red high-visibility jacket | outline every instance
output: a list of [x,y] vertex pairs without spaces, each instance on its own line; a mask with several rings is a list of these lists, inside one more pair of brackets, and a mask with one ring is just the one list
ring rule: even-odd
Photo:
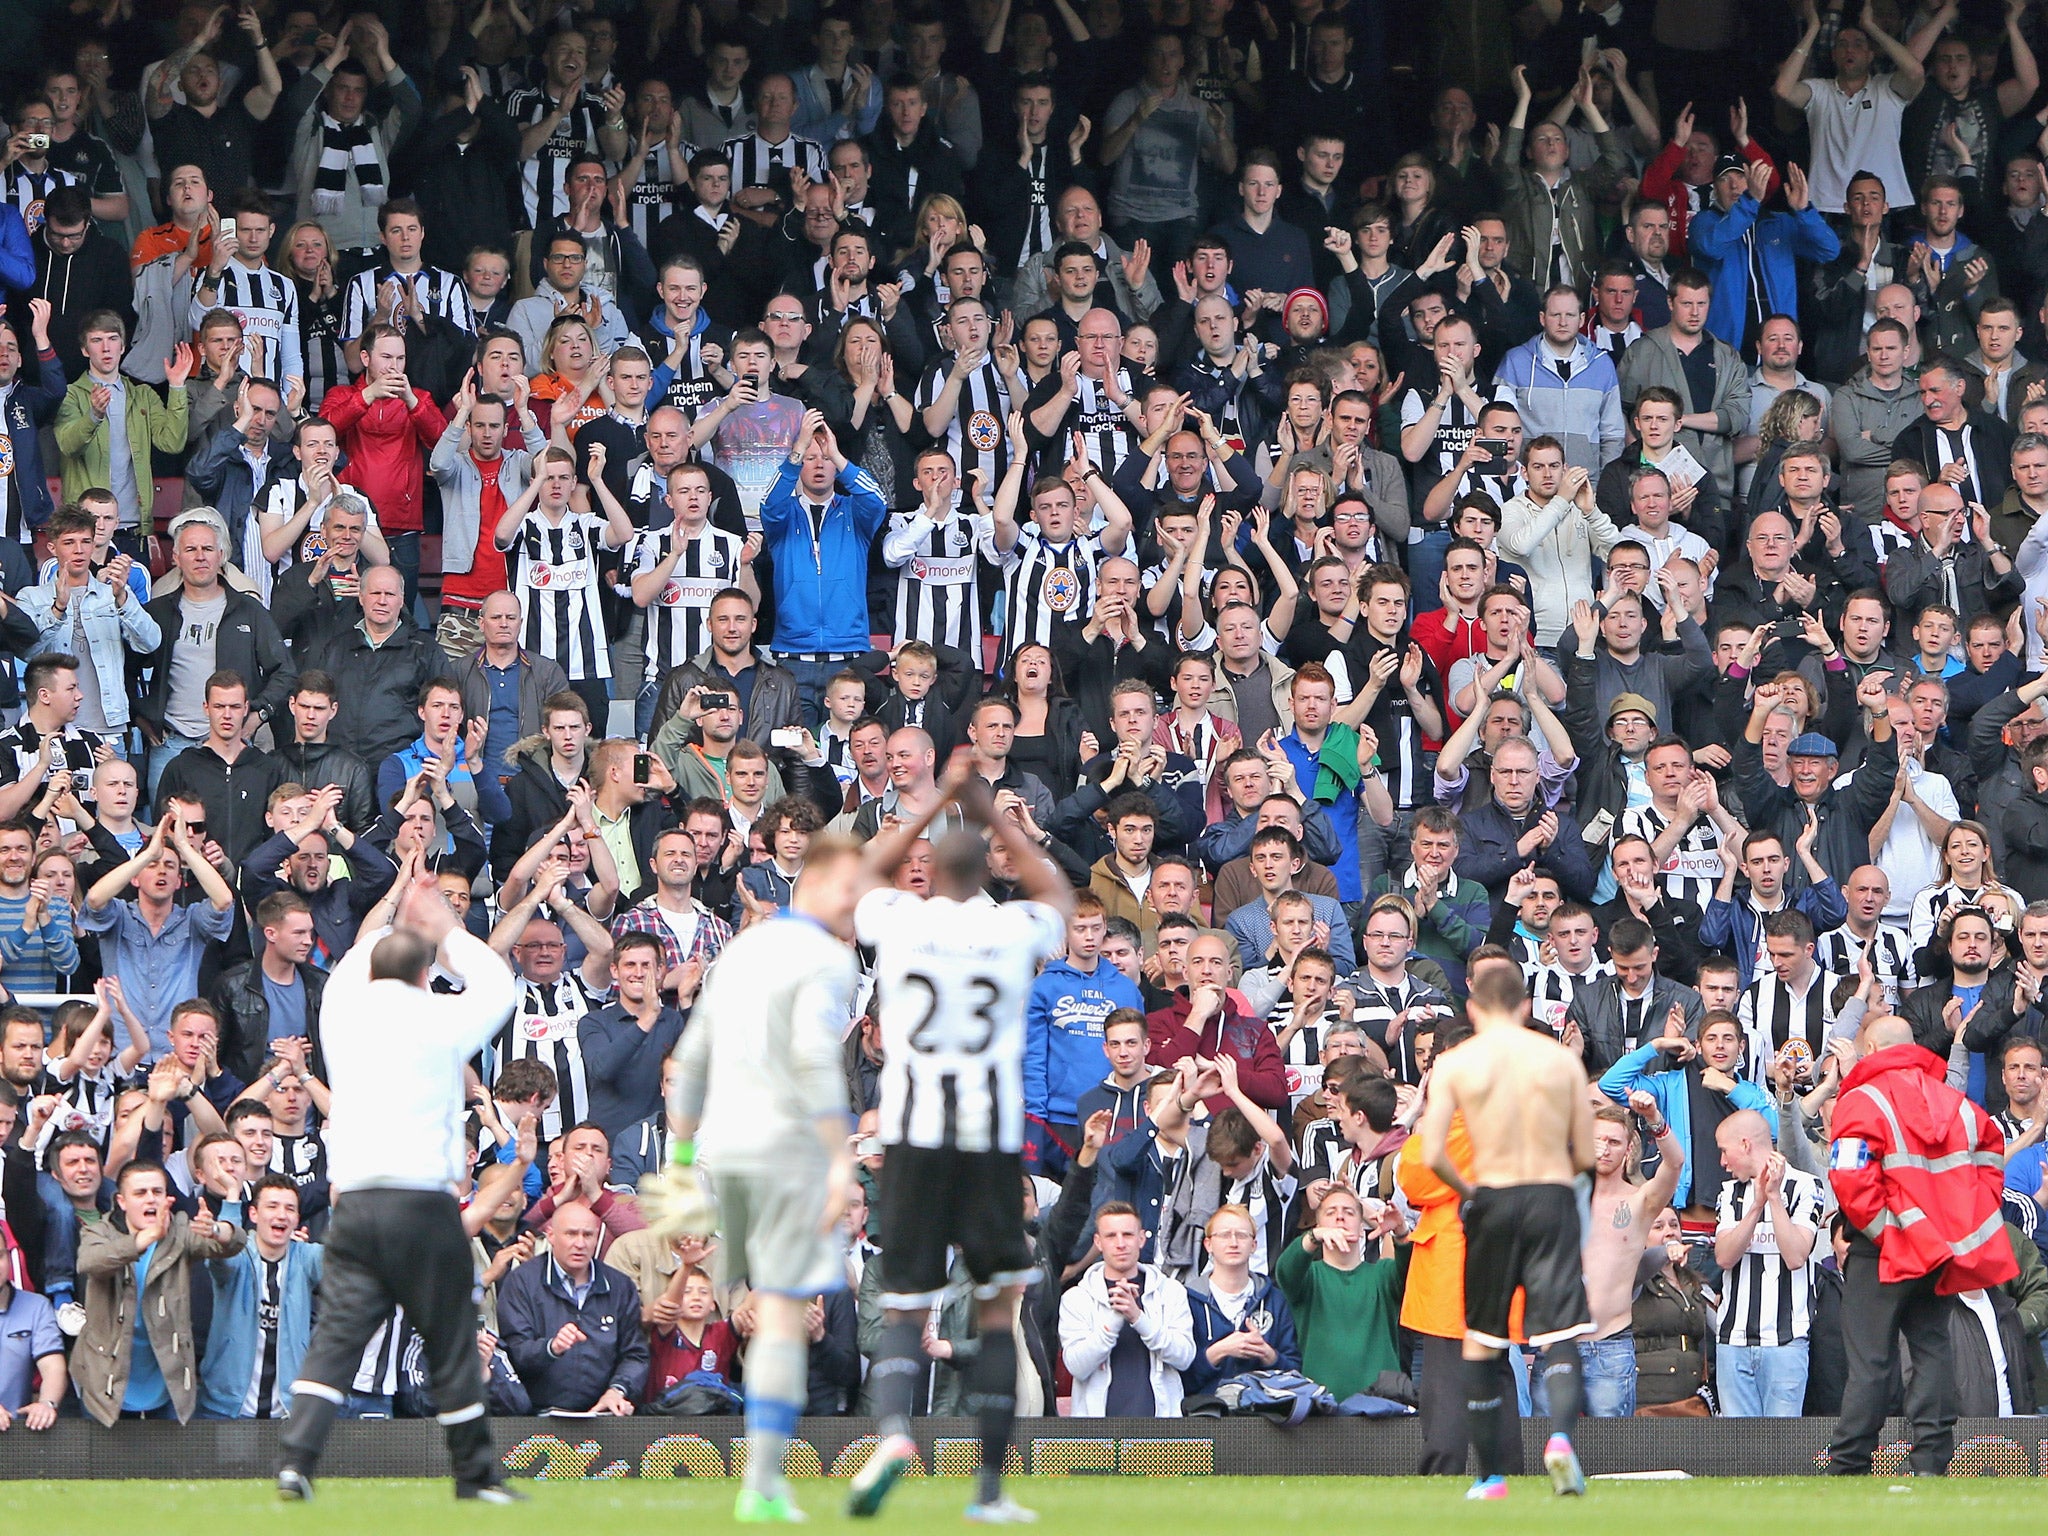
[[1950,1295],[2011,1280],[2019,1271],[2001,1215],[2004,1137],[1985,1111],[1945,1083],[1945,1062],[1919,1046],[1900,1043],[1866,1056],[1846,1077],[1833,1116],[1829,1177],[1844,1215],[1880,1249],[1880,1282],[1897,1282],[1937,1273],[1937,1292]]

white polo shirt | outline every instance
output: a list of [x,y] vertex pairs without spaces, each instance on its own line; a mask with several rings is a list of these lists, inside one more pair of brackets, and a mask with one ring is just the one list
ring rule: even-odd
[[1872,75],[1861,90],[1849,96],[1834,80],[1815,78],[1804,81],[1811,93],[1806,112],[1810,135],[1812,165],[1809,176],[1813,206],[1827,213],[1843,213],[1848,179],[1865,169],[1883,180],[1887,201],[1894,207],[1910,206],[1915,199],[1901,156],[1900,133],[1905,102],[1895,93],[1890,75]]

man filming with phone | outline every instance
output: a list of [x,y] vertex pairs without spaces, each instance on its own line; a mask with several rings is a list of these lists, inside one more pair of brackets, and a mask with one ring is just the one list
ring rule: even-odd
[[[763,329],[749,328],[735,334],[731,352],[732,386],[722,398],[696,416],[691,432],[692,453],[710,445],[712,461],[734,480],[750,530],[761,525],[762,505],[778,473],[786,447],[797,439],[806,414],[802,402],[774,391],[771,381],[775,370],[775,346]],[[786,295],[771,303],[766,318],[770,321],[804,320],[800,306]]]

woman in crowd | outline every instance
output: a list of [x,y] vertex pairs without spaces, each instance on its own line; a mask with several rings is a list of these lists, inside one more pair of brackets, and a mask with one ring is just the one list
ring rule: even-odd
[[1632,1321],[1637,1367],[1636,1397],[1639,1416],[1708,1416],[1709,1408],[1699,1394],[1709,1378],[1715,1314],[1713,1297],[1687,1263],[1691,1247],[1683,1239],[1677,1210],[1666,1207],[1653,1218],[1643,1260],[1643,1273],[1633,1307]]
[[1005,693],[1019,714],[1009,761],[1036,777],[1058,798],[1075,788],[1083,758],[1083,732],[1079,707],[1066,694],[1056,658],[1048,647],[1034,643],[1020,647],[1010,660]]
[[1394,215],[1393,243],[1388,255],[1394,263],[1413,271],[1421,266],[1444,237],[1458,232],[1455,215],[1438,201],[1435,163],[1428,154],[1412,151],[1396,159],[1390,177],[1392,192],[1390,208]]
[[588,322],[579,315],[564,312],[550,324],[542,344],[538,375],[532,381],[530,397],[536,420],[550,438],[564,440],[584,423],[605,413],[608,403],[604,396],[608,366]]
[[827,407],[826,414],[847,424],[840,432],[841,446],[848,459],[872,475],[889,505],[899,504],[901,489],[910,486],[909,454],[914,413],[910,399],[897,389],[893,357],[888,350],[881,326],[869,318],[854,318],[844,325],[835,349],[830,379],[833,394],[842,401],[837,413]]
[[304,409],[315,413],[329,388],[349,382],[340,338],[344,317],[345,294],[337,284],[331,245],[325,229],[318,221],[309,219],[293,225],[283,241],[286,272],[296,291],[301,350],[306,369]]
[[1794,388],[1782,392],[1766,410],[1758,426],[1758,447],[1750,484],[1747,516],[1751,520],[1764,511],[1784,511],[1788,501],[1779,480],[1778,467],[1785,451],[1795,443],[1816,443],[1823,437],[1824,422],[1822,404],[1806,390]]
[[1988,831],[1980,821],[1959,820],[1952,823],[1940,841],[1940,880],[1913,896],[1907,933],[1916,954],[1930,943],[1942,913],[1953,906],[1974,905],[1998,908],[1993,918],[2003,917],[2009,927],[2025,904],[2002,886],[1993,867]]

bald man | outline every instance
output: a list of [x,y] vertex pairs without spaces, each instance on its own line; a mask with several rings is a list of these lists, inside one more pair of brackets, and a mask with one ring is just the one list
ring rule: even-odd
[[1711,611],[1711,631],[1731,622],[1752,628],[1768,624],[1785,625],[1763,652],[1762,669],[1771,675],[1812,655],[1815,648],[1804,638],[1798,622],[1804,615],[1840,616],[1849,593],[1880,584],[1868,537],[1852,525],[1849,514],[1822,507],[1817,531],[1804,547],[1795,549],[1794,525],[1780,512],[1766,512],[1753,519],[1745,539],[1745,559],[1719,575]]
[[[936,778],[936,750],[932,737],[922,729],[904,726],[890,734],[884,748],[888,782],[883,794],[862,806],[853,821],[853,834],[864,842],[872,839],[887,825],[910,822],[923,816],[944,799]],[[932,822],[929,836],[935,839],[965,824],[958,807],[947,803]]]
[[1802,1411],[1808,1372],[1812,1288],[1804,1272],[1813,1255],[1823,1219],[1824,1192],[1818,1178],[1789,1167],[1775,1148],[1770,1122],[1754,1109],[1738,1109],[1719,1124],[1714,1137],[1729,1178],[1722,1186],[1716,1212],[1715,1259],[1728,1272],[1717,1307],[1717,1383],[1725,1415],[1733,1417],[1799,1417]]

